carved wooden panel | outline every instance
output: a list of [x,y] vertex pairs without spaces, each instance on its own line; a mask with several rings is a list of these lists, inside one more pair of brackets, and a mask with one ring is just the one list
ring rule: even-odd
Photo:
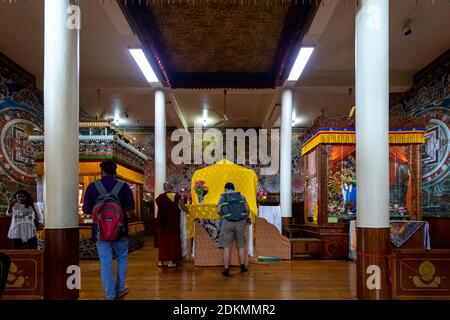
[[39,253],[35,250],[7,250],[2,252],[11,257],[11,264],[3,297],[5,299],[43,299],[43,254]]
[[422,194],[422,174],[421,151],[421,145],[411,145],[410,148],[411,152],[410,153],[410,162],[412,181],[413,190],[412,195],[412,204],[413,208],[411,208],[412,214],[411,219],[422,220],[422,210],[421,206]]
[[328,175],[327,177],[328,169],[328,159],[329,145],[323,145],[323,144],[319,146],[318,159],[318,174],[320,178],[319,181],[319,225],[328,224]]
[[392,290],[394,299],[405,299],[446,298],[450,298],[450,250],[446,249],[440,250],[433,250],[429,251],[409,249],[393,250],[394,261],[393,274],[393,286]]
[[344,237],[324,237],[324,242],[323,247],[322,254],[321,258],[326,259],[344,259],[348,258],[348,250],[349,246],[348,241],[348,235],[347,238],[343,236]]

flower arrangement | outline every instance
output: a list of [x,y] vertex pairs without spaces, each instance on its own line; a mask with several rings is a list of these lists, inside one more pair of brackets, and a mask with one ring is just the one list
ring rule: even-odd
[[395,215],[398,214],[403,216],[404,215],[408,215],[408,211],[407,208],[396,203],[395,204],[390,206],[390,213],[391,215]]
[[401,207],[398,208],[398,212],[402,215],[408,214],[407,213],[407,212],[406,208],[405,208],[401,206]]
[[203,203],[203,199],[206,194],[207,194],[209,189],[206,185],[205,181],[201,180],[199,180],[195,182],[194,190],[198,197],[199,203]]
[[266,200],[267,198],[267,192],[266,192],[263,190],[257,192],[257,199],[259,203],[260,203]]

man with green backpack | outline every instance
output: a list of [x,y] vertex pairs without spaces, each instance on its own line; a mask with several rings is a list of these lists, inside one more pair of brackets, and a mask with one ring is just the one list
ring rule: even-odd
[[247,232],[247,223],[250,211],[248,204],[244,196],[240,193],[235,191],[234,183],[229,182],[225,184],[225,191],[221,196],[218,202],[219,211],[224,220],[223,221],[219,238],[219,246],[224,248],[224,270],[221,275],[229,277],[229,268],[230,256],[233,239],[236,239],[239,255],[240,264],[242,273],[248,271],[245,265],[245,251]]

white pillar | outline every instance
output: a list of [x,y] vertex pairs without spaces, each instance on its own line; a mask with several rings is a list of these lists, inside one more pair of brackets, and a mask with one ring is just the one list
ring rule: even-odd
[[43,175],[37,175],[36,178],[36,193],[37,191],[36,197],[36,201],[39,203],[44,203],[44,182]]
[[77,29],[72,30],[67,27],[69,0],[45,0],[45,7],[44,92],[44,110],[45,148],[44,154],[45,190],[45,221],[47,229],[61,229],[78,228],[79,223],[78,212],[78,195],[79,123],[79,33]]
[[[166,123],[165,100],[165,95],[163,90],[158,89],[155,93],[155,145],[154,152],[155,156],[154,160],[155,170],[155,198],[163,192],[163,185],[166,180]],[[155,217],[157,214],[156,205],[155,207]]]
[[292,199],[291,186],[292,164],[292,114],[293,94],[291,89],[285,89],[282,94],[281,117],[280,155],[280,202],[282,217],[292,217]]
[[356,16],[356,56],[355,60],[356,80],[356,158],[357,180],[357,205],[358,227],[369,228],[389,228],[389,222],[389,0],[362,0],[359,11]]

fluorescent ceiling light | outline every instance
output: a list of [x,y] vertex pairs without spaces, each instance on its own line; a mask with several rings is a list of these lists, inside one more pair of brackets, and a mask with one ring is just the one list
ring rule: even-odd
[[298,55],[294,64],[287,80],[288,81],[297,81],[300,77],[304,69],[314,50],[314,48],[312,47],[302,47],[300,50]]
[[140,68],[146,79],[149,83],[155,83],[159,82],[159,81],[156,75],[150,65],[142,49],[129,48],[129,51]]

